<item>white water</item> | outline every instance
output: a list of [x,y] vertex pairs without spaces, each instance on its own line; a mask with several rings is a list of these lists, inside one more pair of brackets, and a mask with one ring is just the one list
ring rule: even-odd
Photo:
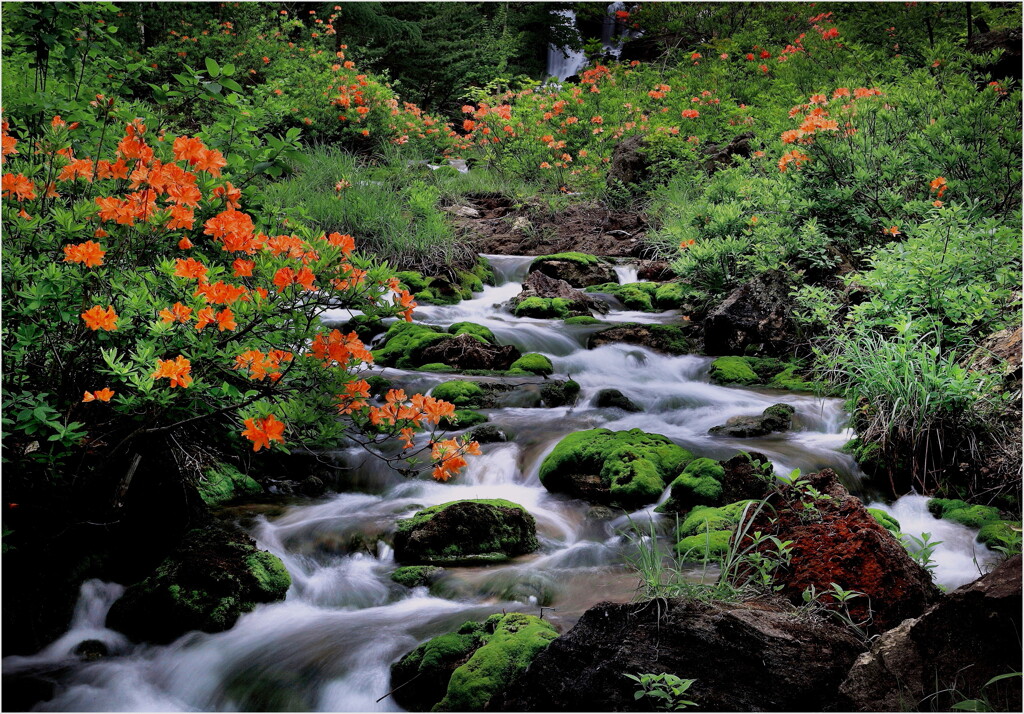
[[[637,346],[614,344],[587,351],[587,337],[601,327],[567,326],[562,321],[515,319],[503,304],[519,292],[531,258],[489,256],[500,283],[455,306],[420,306],[416,319],[442,327],[468,320],[490,327],[501,342],[549,355],[559,377],[572,376],[582,387],[578,406],[544,409],[514,406],[484,411],[510,437],[508,443],[486,444],[461,476],[445,484],[428,478],[404,479],[364,453],[348,449],[329,454],[349,466],[342,491],[316,503],[292,507],[272,521],[260,519],[252,531],[261,546],[280,556],[294,580],[286,599],[245,614],[230,631],[214,634],[192,633],[165,647],[134,645],[102,626],[108,609],[122,590],[120,585],[86,582],[70,632],[35,656],[4,659],[4,673],[61,670],[62,689],[40,711],[209,711],[284,710],[371,711],[397,708],[389,693],[389,665],[422,641],[494,612],[517,610],[546,616],[564,630],[586,609],[601,600],[630,600],[637,581],[622,566],[628,522],[656,518],[651,507],[607,521],[589,519],[587,503],[548,493],[536,477],[542,460],[565,435],[584,428],[639,429],[665,435],[701,456],[725,459],[744,449],[766,453],[778,470],[835,468],[853,491],[860,487],[856,464],[838,449],[850,436],[840,401],[783,392],[722,387],[708,382],[709,357],[668,356]],[[389,581],[396,564],[385,539],[397,520],[423,507],[466,498],[504,498],[523,505],[537,520],[540,551],[497,566],[451,568],[438,598],[419,587],[411,591]],[[963,557],[978,550],[971,533],[930,518],[920,503],[907,496],[889,508],[908,532],[927,530],[945,543],[937,549],[939,583],[956,584],[971,573]],[[755,439],[730,439],[708,435],[708,429],[735,415],[754,414],[779,401],[796,407],[794,431]],[[428,390],[453,376],[385,369],[385,375],[414,391]],[[638,414],[591,406],[599,389],[616,388],[646,410]],[[101,639],[115,656],[86,664],[73,657],[74,648],[85,639]],[[675,322],[679,313],[655,315],[613,310],[604,322]],[[535,391],[544,380],[531,377],[505,380]]]

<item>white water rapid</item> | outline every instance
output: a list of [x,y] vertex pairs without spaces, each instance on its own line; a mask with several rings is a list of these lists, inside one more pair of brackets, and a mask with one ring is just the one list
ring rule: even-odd
[[[500,283],[454,306],[420,306],[415,319],[441,327],[468,320],[491,328],[500,342],[549,356],[558,378],[572,377],[583,387],[577,407],[537,408],[522,402],[482,411],[510,437],[507,443],[485,444],[463,474],[447,483],[404,478],[363,452],[345,449],[328,455],[344,464],[341,493],[286,508],[278,518],[259,517],[251,531],[261,546],[280,556],[294,580],[286,599],[245,614],[230,631],[214,634],[191,633],[166,646],[135,645],[103,626],[107,610],[124,589],[117,584],[86,582],[69,633],[33,657],[7,657],[3,662],[4,674],[45,671],[61,682],[53,699],[37,706],[40,711],[367,711],[398,709],[390,696],[389,666],[418,643],[501,610],[541,614],[565,630],[589,607],[603,600],[628,601],[637,583],[623,565],[625,516],[601,521],[586,503],[547,492],[537,477],[541,461],[560,439],[577,430],[601,427],[617,430],[636,428],[665,435],[699,455],[722,459],[746,449],[766,453],[778,471],[836,469],[853,492],[860,492],[860,475],[852,459],[838,450],[850,436],[840,401],[784,392],[717,386],[707,380],[709,357],[668,356],[637,346],[614,344],[587,350],[587,337],[610,322],[678,323],[679,313],[646,314],[613,309],[598,326],[571,326],[557,320],[517,319],[501,305],[520,291],[531,257],[488,256]],[[521,504],[537,519],[540,550],[499,565],[451,568],[440,592],[400,587],[388,577],[397,566],[384,538],[398,520],[426,506],[466,498],[502,498]],[[887,507],[910,533],[928,531],[947,544],[937,550],[939,581],[953,586],[969,576],[968,553],[986,557],[969,531],[932,519],[914,496]],[[794,430],[755,439],[732,439],[708,435],[708,429],[735,415],[756,414],[777,401],[796,408]],[[403,384],[409,392],[428,390],[453,376],[389,369],[384,375]],[[637,413],[591,406],[596,393],[603,388],[618,388],[645,410]],[[73,653],[79,643],[90,638],[104,642],[111,656],[81,662]],[[620,281],[636,280],[636,266],[619,266]],[[542,378],[504,379],[539,390]],[[658,519],[649,508],[630,515],[633,520]]]

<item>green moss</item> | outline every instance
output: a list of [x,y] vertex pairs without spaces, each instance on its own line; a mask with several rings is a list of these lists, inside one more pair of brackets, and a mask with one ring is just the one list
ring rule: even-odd
[[541,390],[542,399],[545,405],[549,407],[555,407],[575,404],[581,389],[580,385],[573,380],[563,382],[557,381],[550,381],[543,386]]
[[759,382],[758,376],[751,367],[747,358],[735,356],[719,357],[712,362],[710,376],[712,381],[721,384],[730,384],[749,385]]
[[960,500],[952,499],[933,499],[928,502],[929,511],[941,518],[964,525],[971,528],[978,529],[992,522],[1001,520],[999,509],[991,506],[972,505]]
[[682,537],[700,534],[710,531],[734,530],[746,506],[754,501],[742,500],[720,507],[697,507],[693,508],[679,527],[678,536]]
[[464,502],[476,503],[501,508],[514,508],[525,512],[526,510],[523,506],[504,499],[463,499],[463,500],[449,502],[426,508],[419,511],[410,518],[398,520],[396,525],[399,532],[407,532],[422,526],[439,512],[454,504]]
[[525,372],[537,375],[546,376],[552,374],[553,370],[553,366],[549,358],[543,355],[535,353],[528,353],[523,355],[511,365],[510,371],[521,370]]
[[434,387],[430,394],[435,398],[452,403],[457,407],[480,408],[485,393],[483,389],[478,383],[462,380],[455,380],[444,382]]
[[572,262],[584,265],[594,265],[601,264],[603,261],[595,255],[579,252],[564,252],[561,253],[539,256],[532,261],[531,266],[536,265],[541,262],[552,260],[556,260]]
[[648,282],[639,282],[621,285],[616,283],[607,283],[586,288],[586,292],[597,292],[610,294],[620,299],[627,309],[648,312],[656,312],[653,301],[659,284]]
[[474,652],[467,662],[454,671],[449,682],[446,696],[434,707],[434,711],[483,711],[494,696],[504,690],[528,667],[535,657],[557,637],[557,632],[551,624],[537,617],[518,613],[510,613],[503,616],[494,616],[485,623],[485,627],[493,628],[493,634],[486,638],[485,644]]
[[654,303],[657,308],[661,310],[676,309],[680,308],[683,302],[690,293],[689,287],[680,282],[670,282],[658,286],[654,295]]
[[720,559],[728,552],[729,544],[732,534],[732,530],[719,530],[688,536],[677,542],[675,549],[682,556],[696,560],[707,560]]
[[477,262],[471,270],[472,274],[476,276],[483,284],[492,285],[494,284],[495,276],[494,272],[489,262],[484,257],[479,257]]
[[418,369],[422,371],[426,371],[448,373],[453,373],[459,371],[448,365],[441,363],[430,363],[420,366]]
[[436,577],[445,572],[444,568],[433,566],[404,566],[397,569],[391,576],[391,580],[399,584],[410,588],[429,585]]
[[799,368],[797,365],[790,365],[773,376],[768,383],[770,387],[792,391],[814,392],[820,387],[817,383],[808,380],[796,373]]
[[875,508],[867,508],[868,512],[888,531],[898,538],[901,532],[901,526],[897,519],[881,509]]
[[719,462],[708,458],[699,458],[690,462],[683,471],[671,483],[670,498],[658,509],[663,512],[686,512],[697,506],[713,506],[721,502],[722,494],[721,480],[724,476],[724,469]]
[[584,315],[570,317],[565,319],[564,322],[567,325],[587,325],[602,324],[601,320],[592,316]]
[[551,298],[529,297],[517,304],[513,310],[516,317],[531,317],[541,319],[555,318],[564,319],[570,316],[571,301],[561,298]]
[[395,274],[403,287],[412,293],[420,293],[428,288],[430,280],[417,271],[402,271]]
[[488,416],[476,411],[467,409],[459,409],[455,411],[454,419],[450,419],[446,417],[441,419],[439,426],[442,430],[463,429],[473,427],[488,421]]
[[369,386],[371,396],[383,396],[391,389],[395,388],[395,385],[389,380],[379,375],[371,375],[364,378]]
[[633,505],[652,502],[664,491],[666,480],[693,459],[692,454],[662,435],[646,433],[638,429],[616,432],[603,428],[574,433],[562,439],[541,465],[539,478],[548,490],[573,492],[577,489],[573,478],[583,475],[599,475],[602,486],[607,487],[612,502]]
[[259,585],[259,589],[270,599],[282,597],[291,585],[291,577],[281,560],[277,556],[265,551],[258,551],[246,557],[246,563],[250,572]]
[[1020,549],[1021,537],[1021,521],[1000,520],[984,524],[979,531],[977,539],[989,548],[994,548],[999,546]]
[[197,487],[200,496],[207,505],[214,506],[244,496],[259,494],[263,490],[259,483],[229,464],[219,464],[204,470],[202,479],[198,482]]
[[492,344],[497,344],[495,336],[489,328],[472,322],[460,322],[452,325],[448,328],[448,332],[453,335],[457,336],[461,334],[469,334],[485,342]]
[[382,347],[373,351],[374,360],[378,365],[402,368],[414,368],[418,363],[418,356],[425,347],[438,341],[452,338],[447,334],[442,332],[437,328],[401,321],[397,321],[390,326],[385,337],[385,341]]

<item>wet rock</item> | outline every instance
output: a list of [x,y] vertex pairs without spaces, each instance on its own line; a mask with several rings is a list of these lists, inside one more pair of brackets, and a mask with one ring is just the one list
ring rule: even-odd
[[250,477],[242,473],[232,465],[221,463],[204,470],[197,484],[197,489],[204,502],[210,506],[216,506],[239,498],[256,495],[262,493],[263,489],[260,484]]
[[531,272],[524,281],[522,292],[512,300],[513,310],[517,316],[564,319],[576,316],[591,316],[594,311],[604,315],[608,310],[608,305],[602,301],[574,288],[563,280],[553,278],[542,272]]
[[608,185],[613,186],[619,183],[626,186],[632,186],[647,177],[650,167],[650,162],[644,151],[648,144],[642,134],[634,134],[620,141],[613,150],[607,178]]
[[778,269],[765,273],[732,292],[727,298],[709,313],[704,322],[704,340],[706,353],[714,355],[741,355],[753,352],[775,355],[788,353],[794,344],[796,332],[792,317],[793,300],[790,296],[793,287],[789,278]]
[[391,576],[391,580],[399,584],[409,588],[420,586],[429,586],[436,581],[446,573],[446,569],[435,566],[404,566],[398,568]]
[[486,370],[503,371],[508,370],[515,361],[521,357],[519,350],[512,345],[499,346],[484,342],[472,335],[464,334],[434,342],[422,348],[419,354],[419,364],[441,363],[460,370]]
[[281,562],[276,556],[256,548],[254,541],[247,535],[218,524],[209,524],[187,533],[180,546],[146,579],[129,587],[121,598],[114,603],[107,617],[107,626],[137,641],[167,643],[190,631],[219,632],[230,628],[242,613],[252,610],[257,604],[282,599],[290,586],[291,578]]
[[301,481],[298,485],[297,490],[302,494],[308,497],[315,498],[322,496],[326,491],[326,487],[323,481],[319,478],[315,476],[309,476]]
[[400,563],[444,564],[482,562],[500,562],[514,556],[532,552],[538,547],[535,519],[522,506],[502,499],[456,501],[423,509],[410,518],[399,520],[394,540],[395,559]]
[[608,521],[614,519],[617,515],[616,511],[611,508],[604,506],[592,506],[587,511],[585,516],[588,521]]
[[551,624],[536,617],[520,613],[495,614],[483,622],[466,622],[457,632],[439,636],[419,646],[392,666],[392,695],[397,703],[411,711],[484,711],[495,700],[500,700],[505,690],[557,636],[557,632]]
[[638,278],[643,281],[647,281],[662,282],[672,280],[676,275],[668,261],[654,260],[642,260],[638,265]]
[[710,174],[720,169],[729,167],[734,164],[734,155],[749,157],[751,152],[750,141],[755,135],[751,132],[746,132],[735,137],[727,144],[723,146],[714,145],[705,150],[707,157],[704,163],[705,170]]
[[668,480],[694,458],[692,454],[662,435],[646,433],[639,429],[615,432],[601,428],[574,433],[562,439],[542,463],[539,474],[540,481],[549,491],[566,493],[593,503],[633,507],[656,501],[663,491]]
[[946,710],[959,702],[972,699],[987,700],[990,711],[1019,711],[1021,706],[1021,677],[1016,676],[985,686],[993,677],[1020,670],[1021,647],[1020,642],[1022,602],[1021,589],[1021,555],[1002,562],[993,572],[953,591],[917,618],[907,620],[884,634],[854,664],[841,688],[857,711]]
[[727,460],[719,462],[724,471],[720,478],[723,502],[727,503],[747,499],[761,500],[766,496],[775,480],[773,467],[767,456],[758,452],[753,451],[740,453]]
[[618,389],[601,389],[596,396],[593,404],[598,408],[617,408],[629,412],[640,412],[644,410],[635,404]]
[[745,438],[762,436],[775,432],[788,431],[792,426],[792,420],[795,410],[792,406],[784,404],[775,404],[768,408],[759,416],[738,416],[732,417],[723,425],[713,427],[709,430],[709,434],[738,438]]
[[822,621],[798,617],[784,605],[765,603],[733,604],[675,599],[626,604],[601,603],[586,612],[573,629],[550,644],[506,693],[497,711],[652,711],[653,701],[634,697],[638,685],[623,675],[665,672],[696,680],[685,696],[696,702],[698,711],[826,711],[844,708],[837,688],[863,646],[847,629]]
[[646,347],[655,351],[670,354],[687,354],[692,351],[690,342],[687,338],[683,327],[674,325],[650,325],[635,323],[628,323],[597,332],[588,339],[588,348],[592,349],[607,344],[621,343],[632,344]]
[[[803,592],[812,585],[817,592],[828,592],[834,584],[863,594],[848,603],[850,616],[870,632],[884,632],[908,618],[918,616],[940,596],[929,573],[911,558],[901,543],[871,516],[861,501],[848,493],[832,470],[826,470],[804,477],[805,485],[782,485],[770,502],[773,508],[765,508],[750,528],[792,543],[792,556],[789,566],[776,574],[776,584],[781,586],[780,594],[796,604],[803,603]],[[839,607],[834,601],[825,600],[827,607]],[[817,497],[808,487],[816,489]]]
[[578,398],[581,389],[579,384],[573,380],[559,381],[547,382],[541,389],[541,395],[544,405],[548,407],[571,406],[575,404]]
[[801,366],[798,362],[772,358],[726,356],[713,360],[709,373],[710,380],[716,384],[766,387],[794,391],[814,391],[816,385],[800,376]]
[[474,429],[470,435],[470,439],[479,443],[493,443],[506,442],[508,438],[505,432],[498,427],[492,424],[485,424]]
[[613,266],[609,263],[591,254],[579,252],[567,252],[537,257],[531,264],[529,273],[540,272],[554,279],[563,281],[575,288],[582,288],[617,281]]
[[74,650],[74,654],[81,659],[88,661],[94,661],[105,657],[109,655],[109,650],[106,644],[100,640],[90,639],[82,642],[77,645]]

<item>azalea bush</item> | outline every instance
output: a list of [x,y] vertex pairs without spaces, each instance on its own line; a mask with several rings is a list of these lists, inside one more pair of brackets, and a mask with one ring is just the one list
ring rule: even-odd
[[254,451],[337,444],[346,432],[367,445],[400,436],[411,454],[429,448],[435,477],[444,480],[459,470],[476,444],[430,437],[416,445],[415,433],[455,413],[452,404],[392,389],[381,405],[372,403],[366,374],[374,359],[354,331],[327,330],[320,319],[327,310],[347,309],[374,318],[398,317],[410,321],[415,304],[387,269],[358,254],[352,236],[299,229],[286,233],[259,213],[243,211],[243,192],[223,173],[229,162],[199,138],[150,128],[139,118],[120,125],[115,101],[93,101],[98,131],[55,117],[36,146],[20,141],[6,120],[3,125],[4,428],[5,457],[52,479],[69,479],[84,470],[155,458],[167,453],[194,467],[209,462],[211,454],[248,444]]

